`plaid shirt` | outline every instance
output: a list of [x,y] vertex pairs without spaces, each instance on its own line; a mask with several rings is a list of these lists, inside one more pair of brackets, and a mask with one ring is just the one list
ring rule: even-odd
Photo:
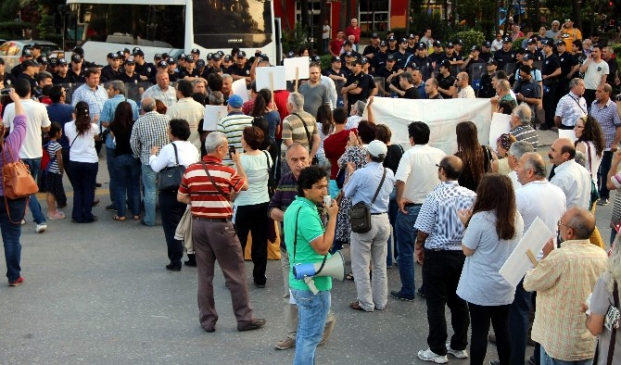
[[561,121],[564,126],[575,126],[578,119],[584,115],[587,115],[587,106],[586,101],[583,97],[579,97],[571,92],[562,97],[559,101],[557,105],[555,115],[561,118]]
[[554,250],[533,269],[527,272],[523,284],[525,291],[537,291],[537,310],[532,331],[532,339],[541,344],[552,358],[564,361],[576,361],[594,358],[595,337],[591,335],[585,325],[585,318],[580,306],[592,291],[598,278],[607,268],[607,253],[599,247],[591,244],[588,240],[572,240],[563,242],[560,249]]
[[130,144],[135,157],[139,157],[143,165],[149,165],[150,149],[154,146],[162,147],[169,143],[168,133],[167,133],[170,117],[165,115],[160,114],[156,111],[152,111],[141,116],[135,123],[132,129]]
[[621,120],[618,115],[616,103],[609,99],[607,103],[601,108],[596,99],[593,103],[589,114],[598,121],[601,127],[604,136],[606,149],[610,149],[612,146],[616,132],[617,127],[621,126]]
[[[83,84],[83,85],[77,88],[73,94],[72,99],[72,104],[74,108],[79,101],[83,101],[87,103],[89,107],[89,112],[93,121],[96,116],[99,116],[103,110],[104,103],[108,100],[108,96],[107,92],[104,87],[98,85],[95,91],[90,88],[87,84]],[[100,125],[100,121],[96,124]]]

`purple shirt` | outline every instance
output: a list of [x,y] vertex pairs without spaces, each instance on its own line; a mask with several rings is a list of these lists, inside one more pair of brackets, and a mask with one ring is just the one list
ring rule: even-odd
[[[19,115],[16,115],[13,121],[14,127],[10,134],[5,138],[3,149],[0,154],[0,169],[5,165],[5,159],[10,160],[13,155],[13,160],[8,162],[19,161],[19,152],[26,136],[26,124],[27,118],[23,113]],[[4,196],[3,184],[0,184],[0,196]],[[9,151],[6,150],[8,147]]]

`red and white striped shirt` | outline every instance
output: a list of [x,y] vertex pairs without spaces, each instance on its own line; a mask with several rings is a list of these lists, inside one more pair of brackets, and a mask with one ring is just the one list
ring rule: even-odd
[[[201,162],[189,165],[184,174],[178,191],[183,194],[190,195],[192,216],[197,217],[216,219],[222,219],[231,218],[233,212],[230,201],[230,195],[231,191],[239,192],[246,182],[238,175],[233,167],[222,165],[221,160],[212,156],[205,156]],[[206,167],[214,181],[220,189],[227,197],[220,194],[205,171]]]

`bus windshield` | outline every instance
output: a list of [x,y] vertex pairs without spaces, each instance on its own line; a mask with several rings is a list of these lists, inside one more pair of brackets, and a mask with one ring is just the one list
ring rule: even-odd
[[194,0],[193,7],[194,43],[208,49],[225,49],[233,47],[246,48],[260,48],[273,41],[271,0],[226,0],[222,1],[200,0]]

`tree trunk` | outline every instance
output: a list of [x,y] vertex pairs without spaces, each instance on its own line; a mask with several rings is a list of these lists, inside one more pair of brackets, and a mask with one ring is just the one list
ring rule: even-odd
[[328,20],[327,4],[327,0],[321,0],[320,5],[320,12],[319,21],[316,25],[314,35],[313,35],[316,40],[316,44],[317,54],[324,55],[323,42],[323,21]]
[[349,5],[349,0],[341,0],[340,16],[339,19],[338,30],[343,30],[344,32],[349,23],[347,18]]
[[580,5],[579,0],[573,0],[572,3],[572,11],[573,13],[572,20],[574,20],[574,27],[579,29],[584,32],[584,29],[582,29],[581,16]]
[[408,0],[407,3],[405,11],[406,30],[406,32],[404,33],[409,34],[410,32],[410,12],[411,2],[412,1]]
[[[301,23],[304,28],[307,29],[310,24],[310,20],[309,22],[310,17],[308,0],[300,0],[301,10]],[[311,31],[310,33],[309,31],[307,35],[310,35]]]

